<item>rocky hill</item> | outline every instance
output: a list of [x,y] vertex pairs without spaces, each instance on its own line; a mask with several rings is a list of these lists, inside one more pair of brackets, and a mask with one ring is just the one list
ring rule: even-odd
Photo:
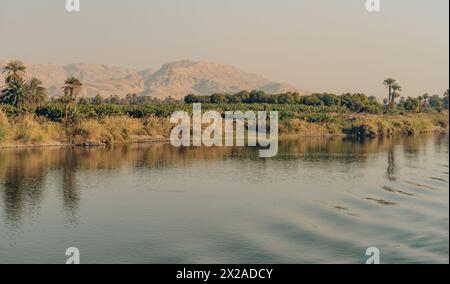
[[[149,69],[139,71],[115,66],[91,64],[72,64],[63,66],[51,64],[27,64],[28,74],[41,80],[48,89],[51,97],[61,95],[62,84],[67,77],[75,76],[84,83],[83,96],[91,97],[99,94],[104,97],[115,96],[123,97],[130,93],[135,93],[142,96],[150,96],[162,99],[170,96],[174,98],[181,98],[188,94],[234,93],[243,90],[262,90],[268,93],[278,93],[299,90],[292,86],[272,81],[255,74],[250,74],[230,66],[202,61],[190,61],[186,60],[165,64],[155,72]],[[0,59],[0,65],[3,66],[8,62]],[[5,79],[0,75],[1,83]]]

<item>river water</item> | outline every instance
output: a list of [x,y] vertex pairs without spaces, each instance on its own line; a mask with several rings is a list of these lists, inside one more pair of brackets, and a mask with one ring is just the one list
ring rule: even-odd
[[365,263],[367,247],[379,248],[382,263],[449,263],[449,137],[434,135],[391,139],[377,139],[361,141],[336,139],[306,139],[282,141],[277,158],[259,159],[259,150],[252,148],[175,148],[168,144],[122,145],[106,148],[60,148],[0,149],[0,263],[66,263],[65,251],[69,246],[80,249],[82,263]]

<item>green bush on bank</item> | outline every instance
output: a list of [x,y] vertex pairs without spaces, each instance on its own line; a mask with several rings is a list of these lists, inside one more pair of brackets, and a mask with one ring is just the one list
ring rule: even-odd
[[[129,96],[125,98],[103,99],[98,96],[94,98],[80,98],[76,106],[77,115],[81,118],[99,118],[111,116],[121,116],[125,115],[134,118],[144,118],[150,116],[164,118],[169,117],[174,111],[185,111],[192,112],[192,103],[202,103],[202,110],[215,110],[222,113],[226,111],[278,111],[281,120],[301,119],[313,123],[322,123],[331,122],[334,114],[354,113],[359,114],[381,114],[404,115],[410,113],[441,111],[448,109],[448,95],[414,98],[402,98],[399,103],[391,107],[385,103],[381,104],[373,97],[369,97],[364,94],[356,93],[346,93],[339,96],[327,93],[320,93],[304,96],[297,93],[267,94],[261,91],[248,92],[244,91],[234,94],[215,94],[208,96],[188,95],[181,101],[170,99],[162,101],[156,99],[150,100],[138,100],[138,96]],[[60,121],[65,117],[66,105],[62,103],[60,99],[53,99],[42,104],[35,108],[27,109],[5,104],[1,106],[4,112],[10,117],[27,113],[45,117],[53,121]]]
[[[311,123],[329,123],[334,122],[336,114],[348,114],[357,113],[350,110],[345,106],[316,106],[291,104],[270,104],[256,103],[252,104],[238,103],[234,104],[222,103],[217,104],[211,103],[202,103],[202,111],[215,110],[223,114],[226,111],[278,111],[280,120],[283,121],[298,119]],[[133,118],[145,118],[151,116],[162,118],[166,118],[176,111],[183,111],[192,112],[192,105],[177,103],[164,103],[160,104],[136,105],[102,104],[97,105],[91,104],[76,104],[76,112],[79,119],[101,118],[119,116],[127,116]],[[65,105],[61,103],[47,103],[34,110],[21,109],[10,105],[0,105],[0,109],[9,117],[14,117],[26,114],[36,114],[37,116],[46,118],[51,121],[60,122],[64,119],[65,113]],[[409,112],[397,109],[386,114],[389,115],[407,115]],[[374,114],[383,114],[383,112],[373,111],[364,111],[361,113]],[[427,112],[434,112],[430,110]]]
[[[215,110],[223,113],[227,111],[278,111],[281,120],[284,120],[297,118],[320,122],[328,119],[327,113],[350,113],[346,108],[338,107],[316,106],[294,105],[240,104],[208,104],[202,104],[202,110]],[[126,105],[104,104],[98,105],[78,104],[76,108],[78,115],[82,118],[99,118],[111,116],[121,116],[125,115],[134,118],[143,118],[153,116],[164,118],[170,117],[175,111],[183,111],[192,112],[192,106],[187,104],[178,104],[131,105]],[[35,114],[38,116],[45,117],[52,121],[60,122],[64,117],[65,113],[65,105],[60,103],[48,103],[39,107],[35,111],[23,109],[8,105],[0,105],[4,112],[10,117],[18,116],[22,114]]]

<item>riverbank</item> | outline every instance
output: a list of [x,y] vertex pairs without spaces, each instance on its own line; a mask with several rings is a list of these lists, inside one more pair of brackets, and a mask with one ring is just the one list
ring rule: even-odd
[[449,114],[446,110],[445,112],[437,112],[395,115],[381,114],[383,115],[363,114],[328,114],[325,122],[310,122],[299,119],[288,120],[280,124],[280,136],[323,137],[329,136],[372,137],[407,136],[429,133],[448,133],[449,125]]
[[[0,111],[0,148],[49,147],[84,146],[84,147],[101,146],[124,143],[160,143],[169,141],[170,133],[173,126],[168,119],[153,116],[145,118],[133,118],[126,116],[115,116],[82,120],[67,128],[63,123],[51,121],[45,118],[32,115],[27,115],[10,118]],[[443,112],[437,112],[397,115],[345,114],[327,114],[325,120],[320,117],[316,119],[292,119],[280,121],[279,132],[280,137],[294,138],[299,137],[372,137],[407,136],[428,133],[448,133],[449,121],[449,114],[447,110]]]

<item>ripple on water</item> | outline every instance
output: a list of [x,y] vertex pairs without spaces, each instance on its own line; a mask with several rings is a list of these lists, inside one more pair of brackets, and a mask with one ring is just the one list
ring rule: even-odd
[[274,160],[255,158],[253,149],[177,149],[167,145],[116,146],[111,149],[43,149],[20,152],[0,152],[0,262],[61,262],[60,248],[74,242],[85,252],[84,259],[87,263],[328,263],[365,263],[365,249],[375,246],[381,250],[383,263],[448,263],[449,239],[448,137],[418,137],[409,139],[371,140],[367,141],[335,140],[280,142],[280,155]]

